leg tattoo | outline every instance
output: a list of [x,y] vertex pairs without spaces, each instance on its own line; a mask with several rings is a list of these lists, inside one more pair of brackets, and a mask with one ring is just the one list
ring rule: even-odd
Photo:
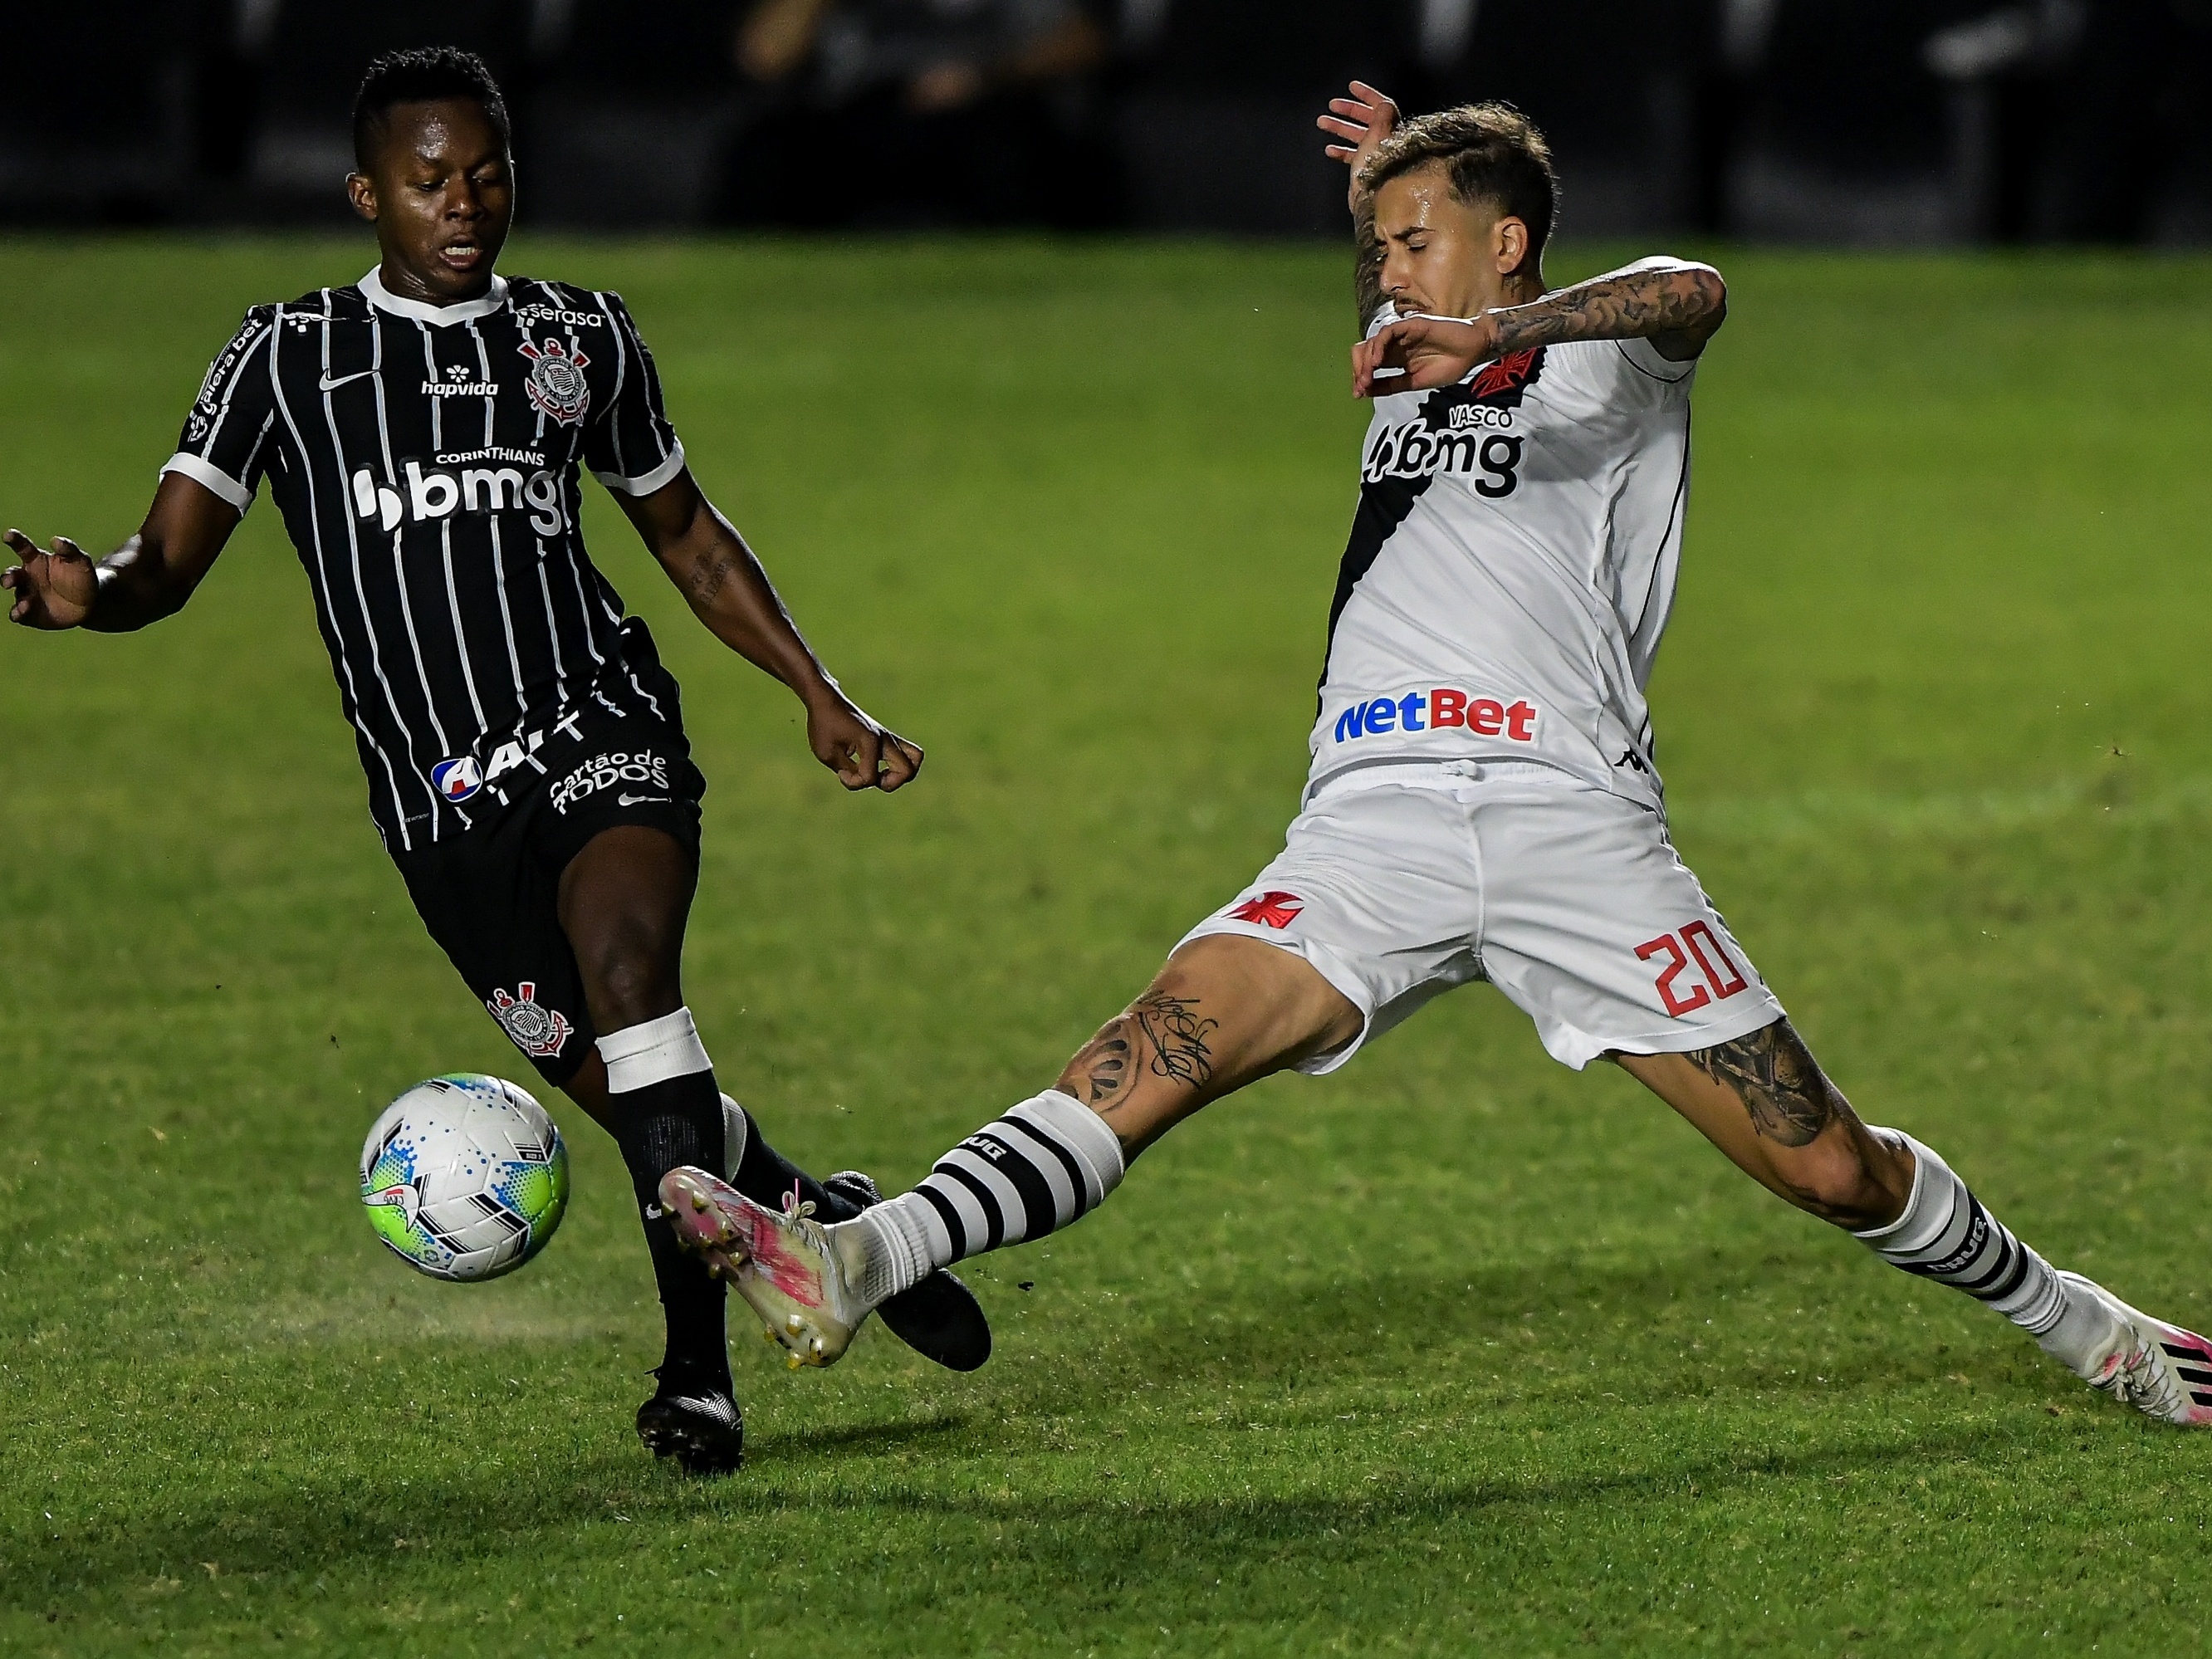
[[1686,1056],[1710,1077],[1729,1087],[1744,1104],[1757,1134],[1794,1148],[1808,1145],[1840,1115],[1842,1102],[1793,1028],[1785,1018],[1750,1035]]
[[1150,991],[1106,1026],[1070,1061],[1060,1086],[1101,1109],[1118,1103],[1133,1085],[1140,1066],[1165,1079],[1193,1088],[1204,1088],[1213,1073],[1213,1054],[1207,1040],[1219,1022],[1198,1014],[1199,999]]
[[1213,1071],[1212,1054],[1206,1038],[1218,1027],[1218,1021],[1198,1015],[1199,999],[1173,997],[1159,992],[1150,992],[1133,1004],[1130,1012],[1153,1050],[1150,1068],[1157,1076],[1194,1088],[1202,1088],[1209,1082]]
[[1130,1018],[1124,1014],[1105,1027],[1071,1060],[1062,1085],[1095,1108],[1114,1104],[1129,1081],[1131,1044],[1126,1030]]

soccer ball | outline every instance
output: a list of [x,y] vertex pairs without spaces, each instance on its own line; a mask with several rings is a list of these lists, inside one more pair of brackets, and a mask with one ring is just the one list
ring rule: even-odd
[[495,1278],[521,1266],[543,1249],[557,1227],[568,1196],[567,1149],[552,1119],[527,1092],[514,1085],[489,1075],[464,1073],[432,1079],[405,1091],[386,1109],[369,1133],[361,1161],[362,1200],[380,1240],[410,1266],[433,1278],[469,1283]]

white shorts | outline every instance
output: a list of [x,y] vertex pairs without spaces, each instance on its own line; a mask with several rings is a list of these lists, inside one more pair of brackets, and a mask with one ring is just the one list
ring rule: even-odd
[[1255,939],[1301,956],[1362,1011],[1364,1028],[1350,1044],[1302,1064],[1301,1071],[1326,1073],[1437,994],[1469,981],[1487,980],[1533,1019],[1549,1054],[1577,1070],[1609,1052],[1662,1053],[1702,1049],[1763,1028],[1784,1012],[1670,842],[1662,815],[1542,764],[1462,763],[1371,768],[1326,783],[1289,829],[1286,847],[1237,902],[1191,931],[1185,940],[1223,933]]

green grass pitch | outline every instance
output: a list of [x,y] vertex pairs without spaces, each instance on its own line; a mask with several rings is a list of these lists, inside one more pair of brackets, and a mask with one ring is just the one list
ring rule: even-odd
[[[457,1067],[527,1073],[428,942],[375,842],[297,564],[264,503],[185,615],[135,638],[1,636],[0,941],[9,989],[0,1140],[0,1651],[465,1653],[974,1654],[2191,1652],[2212,1609],[2204,1486],[2212,1445],[2103,1405],[1965,1298],[1910,1280],[1757,1191],[1620,1074],[1565,1073],[1487,989],[1446,1000],[1331,1080],[1275,1079],[1179,1131],[1079,1230],[973,1266],[1000,1350],[972,1378],[932,1370],[877,1331],[836,1371],[794,1377],[738,1328],[751,1461],[737,1480],[690,1484],[651,1465],[629,1431],[659,1327],[617,1157],[574,1110],[574,1206],[544,1259],[490,1287],[432,1285],[387,1257],[357,1212],[353,1160],[376,1109],[416,1078]],[[1037,1086],[1275,847],[1296,799],[1327,599],[1352,504],[1360,414],[1346,394],[1346,260],[1327,250],[1038,245],[629,246],[538,242],[507,264],[623,289],[654,345],[699,476],[762,550],[806,629],[863,703],[929,747],[924,781],[899,799],[848,799],[805,753],[791,703],[695,628],[603,498],[591,510],[598,556],[663,640],[712,788],[687,989],[724,1080],[799,1158],[910,1183],[942,1146]],[[2026,1238],[2185,1323],[2212,1322],[2212,929],[2208,265],[2202,262],[1734,255],[1732,319],[1701,374],[1686,576],[1653,690],[1679,842],[1861,1110],[1938,1146]],[[204,367],[248,303],[357,275],[362,242],[13,241],[0,260],[0,519],[106,547],[132,528]]]

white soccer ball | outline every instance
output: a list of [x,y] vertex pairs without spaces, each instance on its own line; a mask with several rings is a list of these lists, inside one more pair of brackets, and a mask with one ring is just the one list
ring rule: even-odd
[[569,1184],[566,1147],[552,1119],[528,1093],[512,1083],[483,1074],[455,1074],[427,1080],[404,1093],[379,1117],[364,1146],[361,1164],[362,1200],[380,1239],[407,1264],[435,1279],[477,1282],[508,1273],[537,1255],[550,1240],[565,1208]]

